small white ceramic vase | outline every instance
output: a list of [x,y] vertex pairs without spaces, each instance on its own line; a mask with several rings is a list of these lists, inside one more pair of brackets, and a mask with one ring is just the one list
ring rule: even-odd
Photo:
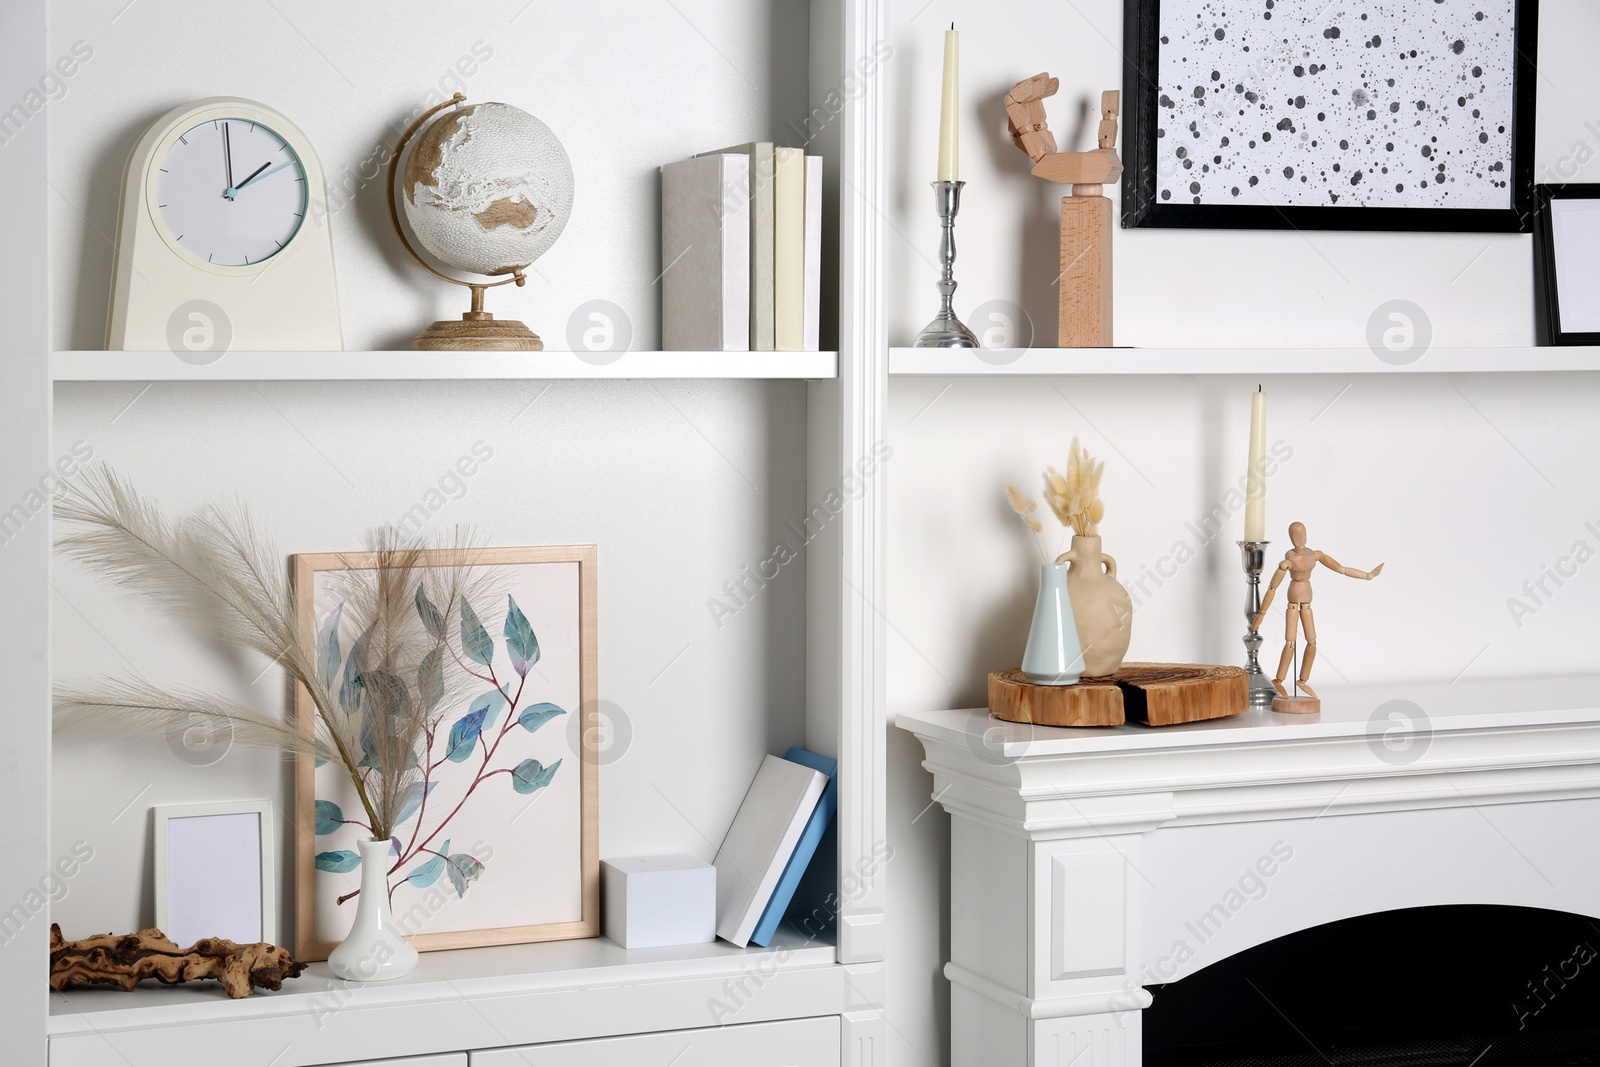
[[355,982],[378,982],[394,980],[411,973],[418,964],[418,952],[405,939],[394,918],[387,885],[391,841],[368,839],[358,842],[362,874],[357,909],[349,934],[328,958],[329,967],[338,978]]

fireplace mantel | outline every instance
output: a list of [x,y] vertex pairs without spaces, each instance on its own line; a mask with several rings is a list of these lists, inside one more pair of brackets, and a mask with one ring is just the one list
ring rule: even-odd
[[1397,908],[1456,903],[1516,904],[1600,917],[1600,676],[1343,689],[1322,692],[1323,713],[1306,717],[1253,711],[1228,719],[1177,727],[1064,730],[998,722],[981,709],[898,714],[897,725],[919,736],[938,802],[952,814],[951,900],[952,1063],[1135,1065],[1140,1060],[1139,1011],[1151,1002],[1145,986],[1173,981],[1256,944],[1322,923]]

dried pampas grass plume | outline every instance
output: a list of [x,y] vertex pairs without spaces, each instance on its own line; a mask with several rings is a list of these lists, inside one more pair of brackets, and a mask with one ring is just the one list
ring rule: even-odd
[[309,693],[316,710],[309,730],[301,728],[289,715],[264,713],[216,693],[155,685],[131,675],[57,687],[52,705],[57,736],[112,741],[160,732],[173,722],[227,719],[238,742],[314,757],[341,766],[353,783],[375,838],[388,837],[418,771],[407,759],[444,693],[442,688],[419,691],[418,666],[447,652],[444,635],[426,633],[412,605],[426,568],[430,595],[447,619],[483,577],[473,574],[474,547],[467,531],[458,531],[442,562],[390,530],[379,533],[373,546],[375,566],[347,574],[345,616],[356,620],[365,645],[359,675],[340,692],[336,672],[323,670],[299,626],[296,602],[284,562],[242,507],[210,506],[174,522],[106,466],[96,465],[68,484],[53,513],[68,531],[56,541],[62,552],[135,592],[172,608],[226,640],[244,646],[277,663]]
[[1008,483],[1005,489],[1007,498],[1014,511],[1031,531],[1038,535],[1042,530],[1042,525],[1037,516],[1038,504],[1036,500],[1027,497],[1014,485]]
[[1046,501],[1061,524],[1072,529],[1076,536],[1098,536],[1098,524],[1104,518],[1104,506],[1098,494],[1104,464],[1093,459],[1075,437],[1071,443],[1066,473],[1062,474],[1053,467],[1048,467],[1043,476]]

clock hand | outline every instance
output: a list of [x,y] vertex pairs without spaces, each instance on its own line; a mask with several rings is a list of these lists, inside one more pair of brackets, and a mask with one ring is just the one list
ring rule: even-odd
[[226,178],[227,187],[222,195],[231,201],[236,190],[233,182],[233,174],[231,164],[231,144],[229,134],[229,124],[224,122],[222,128]]
[[259,167],[241,183],[231,190],[236,193],[248,185],[270,165],[270,161],[263,164]]
[[[271,176],[292,166],[292,163],[284,163],[275,168],[264,175],[261,175],[261,180]],[[268,164],[263,164],[263,168],[259,168],[256,172],[242,182],[238,188],[240,189],[256,180],[256,175]]]

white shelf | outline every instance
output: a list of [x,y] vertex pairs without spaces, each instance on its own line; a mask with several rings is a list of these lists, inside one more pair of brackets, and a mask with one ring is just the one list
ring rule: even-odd
[[[1242,744],[1385,737],[1394,729],[1431,736],[1460,731],[1478,732],[1508,728],[1600,723],[1600,676],[1572,676],[1318,689],[1323,711],[1314,715],[1279,714],[1266,709],[1251,709],[1233,717],[1162,727],[1127,724],[1115,727],[1059,728],[995,720],[985,708],[902,713],[896,716],[896,726],[939,740],[966,743],[977,735],[983,748],[1002,758],[1149,752],[1212,748]],[[1374,712],[1392,702],[1404,702],[1414,710],[1394,722]]]
[[1600,371],[1600,347],[1574,347],[1434,348],[1413,363],[1396,365],[1384,361],[1367,348],[1268,348],[1062,349],[990,350],[893,348],[890,352],[890,374],[902,376],[1186,375],[1245,375],[1252,376],[1321,374],[1456,373]]
[[[336,980],[321,962],[276,993],[262,991],[233,1002],[211,981],[169,989],[150,982],[129,993],[105,986],[50,995],[51,1056],[69,1063],[92,1062],[112,1048],[133,1064],[191,1061],[181,1052],[203,1050],[214,1039],[240,1052],[231,1062],[288,1065],[586,1038],[647,1030],[716,1026],[707,998],[727,998],[723,983],[759,974],[759,994],[726,1004],[736,1012],[721,1022],[741,1023],[836,1013],[846,989],[833,941],[809,941],[785,927],[767,948],[739,949],[725,942],[656,949],[627,950],[604,938],[425,953],[413,974],[393,982],[364,986]],[[274,1060],[286,1044],[293,1050]]]
[[599,379],[825,379],[837,376],[836,352],[626,352],[604,363],[609,354],[558,352],[427,352],[399,351],[257,352],[227,352],[210,363],[198,364],[168,352],[56,351],[50,359],[54,382],[163,381],[389,381]]

